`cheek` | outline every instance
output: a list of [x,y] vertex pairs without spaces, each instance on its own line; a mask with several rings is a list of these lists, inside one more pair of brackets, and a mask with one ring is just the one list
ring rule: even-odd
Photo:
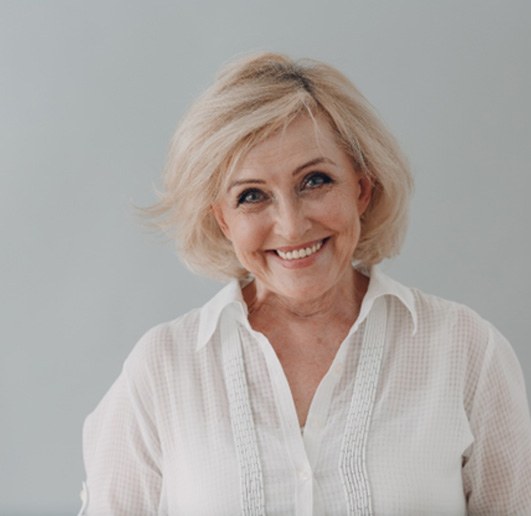
[[320,215],[320,219],[324,225],[329,227],[340,234],[348,234],[350,235],[359,232],[360,226],[359,216],[355,205],[351,201],[350,203],[342,201],[342,199],[337,199],[337,202],[327,203],[326,208],[324,205]]
[[237,255],[245,255],[263,249],[267,235],[266,225],[260,222],[258,218],[250,218],[252,219],[247,218],[233,221],[231,228],[232,244]]

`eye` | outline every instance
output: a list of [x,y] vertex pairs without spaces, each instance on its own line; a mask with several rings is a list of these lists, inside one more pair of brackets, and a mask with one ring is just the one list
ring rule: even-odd
[[261,190],[252,188],[254,189],[249,189],[245,190],[238,196],[237,203],[238,206],[242,204],[255,204],[265,200],[266,196]]
[[321,172],[315,172],[306,176],[303,181],[302,186],[303,188],[307,188],[311,189],[318,188],[324,185],[332,183],[332,180],[329,175]]

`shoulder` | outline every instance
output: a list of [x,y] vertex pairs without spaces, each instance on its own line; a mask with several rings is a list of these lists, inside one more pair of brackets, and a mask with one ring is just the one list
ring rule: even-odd
[[172,320],[158,324],[144,333],[137,343],[136,348],[139,353],[151,351],[158,349],[168,351],[175,351],[175,347],[182,349],[195,345],[199,329],[200,309],[194,309]]
[[143,373],[149,373],[155,375],[160,375],[164,369],[173,368],[178,364],[192,355],[196,347],[200,322],[200,309],[194,309],[189,312],[169,321],[156,325],[144,333],[131,351],[124,364],[124,372],[130,376],[135,377]]
[[517,356],[510,343],[495,326],[471,308],[461,303],[423,292],[422,290],[411,288],[417,320],[417,331],[411,340],[407,339],[410,359],[417,363],[421,361],[431,376],[443,385],[449,386],[445,392],[450,392],[455,387],[462,397],[465,409],[469,415],[478,404],[478,399],[485,396],[493,398],[505,391],[504,399],[519,399],[525,391],[522,370]]
[[459,340],[486,344],[494,328],[492,324],[486,320],[473,309],[461,303],[453,301],[434,295],[426,293],[419,289],[414,288],[410,289],[415,299],[415,307],[417,314],[419,330],[427,334],[440,332]]
[[156,414],[167,409],[171,399],[170,393],[176,391],[176,387],[186,383],[190,364],[196,347],[200,309],[195,309],[173,320],[156,325],[144,333],[125,360],[121,373],[108,390],[93,412],[86,419],[84,432],[88,441],[97,436],[104,425],[109,424],[117,427],[126,422],[141,420],[145,422],[155,419]]
[[418,337],[414,340],[415,344],[422,343],[425,348],[431,343],[440,345],[441,341],[448,343],[449,339],[455,341],[456,339],[473,341],[478,343],[486,341],[492,326],[475,311],[464,304],[449,300],[436,295],[427,293],[420,289],[407,286],[388,276],[376,267],[370,270],[371,274],[367,298],[375,298],[386,293],[392,307],[392,316],[395,323],[406,332],[410,326],[408,324],[412,319],[413,325],[413,334]]
[[415,299],[415,307],[417,312],[418,326],[417,338],[422,346],[426,346],[436,353],[438,357],[445,360],[457,373],[461,371],[473,383],[477,383],[486,370],[494,365],[510,374],[519,370],[519,362],[511,345],[498,329],[492,323],[485,319],[473,309],[463,304],[426,293],[418,289],[411,289]]
[[235,280],[224,287],[201,307],[192,310],[172,320],[157,325],[148,330],[139,340],[125,361],[123,371],[129,383],[138,383],[146,385],[160,385],[161,383],[182,382],[193,379],[199,369],[207,364],[217,359],[216,346],[199,346],[210,340],[216,331],[220,314],[224,308],[234,302],[243,302],[238,282]]

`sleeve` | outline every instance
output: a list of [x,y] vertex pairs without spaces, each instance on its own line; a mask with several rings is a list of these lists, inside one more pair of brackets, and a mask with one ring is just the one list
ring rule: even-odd
[[510,345],[496,329],[491,327],[489,333],[489,340],[483,360],[469,415],[470,424],[474,440],[471,446],[467,449],[463,458],[463,481],[469,515],[531,515],[531,421],[522,371],[515,354]]
[[157,435],[148,382],[132,375],[126,362],[122,373],[104,397],[94,412],[86,418],[83,430],[83,451],[86,473],[86,480],[82,494],[83,506],[78,516],[146,516],[159,514],[160,497],[162,478],[160,463],[160,444]]

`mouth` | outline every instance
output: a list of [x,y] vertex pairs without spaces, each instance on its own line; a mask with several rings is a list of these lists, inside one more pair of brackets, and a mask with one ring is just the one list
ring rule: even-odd
[[276,249],[275,252],[282,260],[290,261],[297,260],[308,257],[318,252],[326,242],[327,238],[311,243],[305,244],[300,247],[287,250]]

